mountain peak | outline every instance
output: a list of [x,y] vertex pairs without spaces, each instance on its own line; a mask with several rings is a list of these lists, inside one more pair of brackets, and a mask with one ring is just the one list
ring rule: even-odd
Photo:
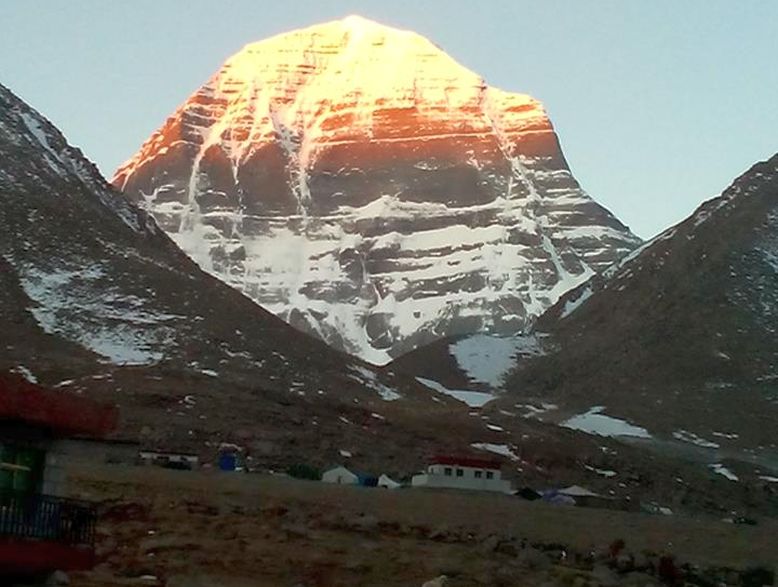
[[378,364],[437,337],[479,330],[516,332],[565,292],[634,247],[639,239],[584,193],[570,173],[543,105],[527,95],[498,91],[419,34],[387,27],[360,17],[348,17],[246,45],[195,92],[114,176],[113,183],[152,212],[161,226],[197,263],[297,327],[321,337],[337,347]]
[[313,33],[324,34],[337,31],[361,34],[386,35],[393,36],[405,36],[415,34],[411,31],[404,30],[389,26],[367,18],[357,14],[350,14],[341,19],[317,24],[285,34],[306,33]]
[[430,40],[413,31],[389,26],[356,14],[352,14],[340,19],[316,24],[275,35],[269,38],[248,44],[243,50],[263,45],[268,46],[279,44],[294,44],[294,39],[318,39],[318,42],[326,42],[336,39],[338,43],[349,44],[363,44],[391,42],[395,44],[412,44],[418,47],[432,48],[439,50]]
[[[310,112],[312,103],[328,102],[332,104],[353,103],[365,124],[377,105],[407,107],[422,104],[447,112],[452,112],[463,106],[477,107],[484,100],[487,87],[483,78],[461,65],[424,37],[413,32],[396,29],[356,16],[349,16],[344,19],[300,29],[248,45],[228,60],[208,84],[216,95],[232,102],[243,100],[252,101],[260,92],[270,108],[290,127],[313,122],[305,112]],[[532,102],[527,95],[521,101]]]
[[369,27],[385,27],[377,22],[366,18],[356,14],[352,14],[343,18],[341,22],[346,26],[353,29],[363,29]]

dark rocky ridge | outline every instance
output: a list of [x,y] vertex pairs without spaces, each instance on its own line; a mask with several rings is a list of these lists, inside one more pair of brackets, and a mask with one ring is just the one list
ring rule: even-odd
[[778,154],[746,171],[719,197],[704,203],[690,218],[668,230],[633,255],[564,297],[540,318],[535,330],[548,332],[559,351],[521,363],[505,384],[509,392],[502,404],[528,395],[561,401],[572,410],[603,404],[611,412],[667,437],[684,429],[723,447],[744,447],[778,456],[778,398],[773,383],[778,373]]

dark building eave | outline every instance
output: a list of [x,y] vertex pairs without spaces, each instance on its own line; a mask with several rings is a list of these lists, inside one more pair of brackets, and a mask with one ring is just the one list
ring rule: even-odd
[[93,547],[69,545],[54,541],[17,539],[5,537],[0,537],[0,575],[34,576],[47,574],[56,570],[71,571],[87,570],[93,568],[95,561],[95,555]]
[[68,392],[51,390],[30,382],[19,376],[12,374],[0,374],[0,421],[19,422],[48,430],[54,435],[63,437],[68,436],[87,436],[95,438],[102,438],[110,434],[117,427],[118,413],[115,407],[100,404]]

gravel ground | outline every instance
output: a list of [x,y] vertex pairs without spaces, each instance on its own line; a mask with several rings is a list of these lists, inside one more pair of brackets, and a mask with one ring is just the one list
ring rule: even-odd
[[[338,486],[260,475],[173,471],[150,468],[104,466],[73,469],[68,476],[72,493],[102,502],[97,547],[101,563],[91,572],[71,576],[73,587],[106,587],[110,585],[142,585],[176,587],[311,586],[344,585],[421,585],[445,574],[444,585],[567,585],[571,587],[660,584],[658,570],[661,556],[672,555],[679,570],[687,562],[685,579],[664,579],[668,582],[743,584],[737,571],[760,565],[773,570],[778,562],[778,524],[772,519],[755,526],[738,526],[711,519],[698,519],[546,505],[505,496],[438,491],[390,490]],[[621,538],[625,548],[610,548]]]

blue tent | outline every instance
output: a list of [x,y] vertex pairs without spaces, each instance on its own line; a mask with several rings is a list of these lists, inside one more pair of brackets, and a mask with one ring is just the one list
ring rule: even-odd
[[219,470],[224,471],[235,471],[237,467],[237,457],[236,453],[232,452],[225,452],[220,452],[218,463]]

